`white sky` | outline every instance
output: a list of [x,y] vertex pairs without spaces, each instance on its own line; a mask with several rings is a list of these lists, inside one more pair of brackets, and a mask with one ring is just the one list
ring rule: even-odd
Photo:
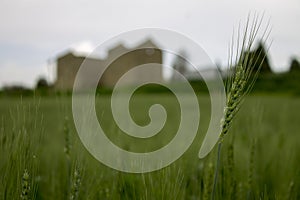
[[175,0],[171,1],[157,0],[146,1],[142,0],[111,0],[107,1],[95,0],[53,0],[49,1],[31,0],[1,0],[0,6],[0,86],[19,82],[28,86],[33,86],[38,76],[42,75],[52,78],[53,70],[49,68],[47,62],[53,60],[55,56],[70,47],[84,51],[88,51],[108,39],[120,33],[134,29],[149,27],[164,28],[177,31],[189,37],[201,45],[213,61],[225,64],[227,60],[227,51],[234,27],[238,25],[239,21],[244,22],[250,11],[265,12],[265,16],[271,19],[272,31],[271,38],[273,42],[270,52],[272,68],[276,71],[287,70],[291,56],[300,57],[300,28],[298,20],[300,19],[300,0],[205,0]]

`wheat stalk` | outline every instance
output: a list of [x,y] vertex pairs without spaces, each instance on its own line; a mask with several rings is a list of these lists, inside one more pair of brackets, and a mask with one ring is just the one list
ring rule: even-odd
[[255,140],[253,140],[251,145],[250,158],[249,165],[248,182],[248,190],[247,199],[251,199],[250,198],[252,194],[252,186],[253,182],[254,166],[254,161],[255,151],[255,147],[256,143]]
[[[241,36],[240,29],[240,25],[237,34],[237,45],[234,44],[234,33],[231,46],[229,50],[229,58],[228,63],[230,75],[226,80],[225,87],[226,85],[226,94],[227,98],[226,105],[224,109],[224,116],[221,122],[221,134],[219,138],[218,147],[217,153],[218,152],[216,164],[215,175],[213,186],[213,190],[211,199],[215,200],[215,195],[221,152],[222,143],[225,135],[227,134],[229,130],[233,120],[240,108],[242,102],[246,94],[248,94],[252,88],[257,78],[265,57],[259,63],[259,59],[263,52],[263,49],[260,50],[257,56],[255,53],[251,53],[251,51],[257,38],[262,25],[264,16],[260,17],[255,13],[251,22],[251,14],[249,14],[247,20],[245,28],[243,33]],[[262,34],[261,40],[264,45],[270,33],[269,22]],[[254,67],[258,65],[258,69]],[[236,45],[236,50],[233,49]]]

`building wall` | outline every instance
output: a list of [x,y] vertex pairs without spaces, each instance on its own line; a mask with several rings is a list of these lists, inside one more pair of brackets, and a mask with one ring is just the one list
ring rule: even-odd
[[[69,53],[57,59],[57,80],[54,87],[58,90],[72,90],[76,75],[83,61],[85,61],[85,63],[90,69],[88,73],[84,74],[78,82],[81,88],[87,88],[96,83],[89,82],[89,78],[91,75],[91,73],[97,73],[105,68],[106,65],[109,65],[103,74],[99,82],[99,86],[113,88],[119,79],[129,70],[135,67],[143,64],[152,63],[158,63],[162,64],[162,53],[160,50],[148,49],[139,49],[132,51],[127,50],[126,48],[120,45],[108,52],[108,58],[105,60],[96,59],[92,59],[88,58],[75,56],[71,53]],[[143,73],[132,73],[131,76],[127,76],[124,86],[134,85],[138,83],[142,80],[149,80],[163,81],[162,68],[158,70],[157,68],[153,69],[149,68],[145,69]],[[122,52],[124,53],[122,56],[118,57]]]
[[[131,69],[140,65],[150,63],[162,63],[162,52],[159,50],[151,50],[139,49],[137,50],[131,51],[121,56],[116,60],[111,63],[103,75],[103,84],[104,86],[112,88],[122,76],[124,74]],[[145,68],[143,72],[138,74],[136,73],[132,73],[131,76],[127,76],[124,83],[127,85],[131,85],[138,84],[142,78],[142,80],[153,80],[162,81],[163,79],[162,73],[162,69],[158,70],[153,69],[149,68]],[[148,50],[151,52],[149,54]]]
[[76,56],[71,53],[69,53],[64,56],[60,57],[57,61],[57,79],[55,84],[55,88],[58,90],[72,90],[73,88],[74,82],[78,71],[83,62],[86,62],[83,64],[89,68],[90,68],[83,76],[78,78],[78,83],[80,88],[86,88],[91,87],[94,83],[91,82],[89,78],[92,74],[99,71],[103,66],[103,61],[99,59],[96,59],[88,58],[80,56]]
[[77,57],[70,53],[60,58],[58,58],[57,63],[57,79],[55,84],[55,88],[58,90],[71,90],[73,87],[74,82],[76,74],[80,66],[84,60],[84,58],[82,57]]

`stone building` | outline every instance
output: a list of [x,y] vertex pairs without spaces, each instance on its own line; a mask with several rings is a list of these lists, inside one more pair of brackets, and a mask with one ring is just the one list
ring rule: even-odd
[[[90,68],[89,72],[84,75],[78,83],[82,83],[82,88],[95,83],[89,83],[89,78],[92,73],[99,72],[103,73],[98,85],[100,87],[113,88],[122,75],[131,69],[142,64],[153,63],[162,64],[163,60],[162,56],[162,51],[158,49],[157,45],[150,40],[146,40],[145,42],[134,48],[128,49],[124,46],[120,44],[109,50],[106,59],[93,58],[82,56],[78,56],[71,52],[69,52],[57,58],[57,79],[55,83],[55,88],[58,90],[72,90],[76,75],[82,63],[83,63]],[[124,83],[126,85],[133,85],[138,83],[142,80],[153,80],[163,82],[162,68],[153,68],[149,67],[144,69],[142,73],[139,72],[133,73],[128,77]]]

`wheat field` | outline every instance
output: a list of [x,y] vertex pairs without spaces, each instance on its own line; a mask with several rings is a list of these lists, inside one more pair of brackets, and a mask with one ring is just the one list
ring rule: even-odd
[[[71,97],[67,96],[4,97],[0,98],[0,160],[0,199],[211,199],[213,179],[215,169],[216,149],[205,158],[200,160],[197,155],[206,130],[208,125],[210,114],[210,100],[205,94],[198,96],[201,113],[201,119],[197,136],[192,145],[181,158],[169,166],[159,171],[143,174],[130,174],[119,172],[103,165],[90,155],[79,140],[72,120]],[[255,94],[247,97],[240,111],[233,121],[230,133],[224,140],[221,156],[218,180],[216,190],[216,199],[300,199],[300,160],[299,143],[300,98],[296,96]],[[149,106],[155,102],[164,105],[169,115],[167,123],[161,132],[155,137],[143,142],[132,139],[119,130],[112,118],[108,96],[97,97],[96,101],[99,121],[107,132],[107,136],[116,144],[126,150],[140,152],[144,152],[160,148],[169,142],[176,131],[179,118],[178,105],[173,95],[165,94],[146,94],[139,94],[131,101],[130,108],[134,120],[140,124],[147,124],[147,107],[145,100]]]

